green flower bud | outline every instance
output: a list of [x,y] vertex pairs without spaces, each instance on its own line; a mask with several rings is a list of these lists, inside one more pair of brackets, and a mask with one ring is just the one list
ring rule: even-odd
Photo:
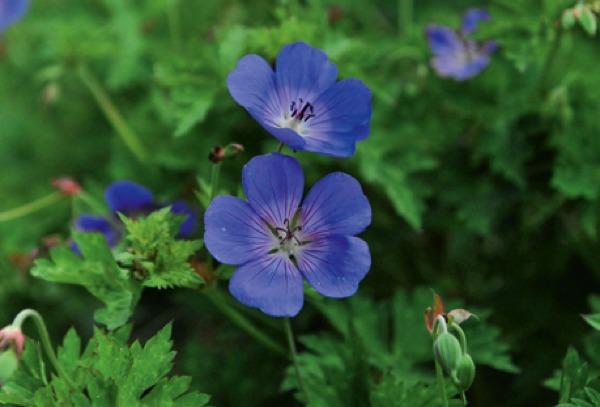
[[9,349],[5,351],[0,351],[0,386],[4,384],[12,375],[16,371],[18,367],[18,359],[17,355],[13,349]]
[[453,380],[458,390],[463,392],[469,389],[473,382],[475,377],[476,371],[474,363],[472,359],[469,354],[464,354],[460,360],[454,375]]
[[572,28],[575,24],[577,20],[573,10],[571,9],[567,9],[569,10],[565,10],[562,16],[562,25],[564,29],[568,29]]
[[458,366],[462,356],[462,350],[459,342],[452,334],[445,332],[438,336],[434,343],[434,354],[437,362],[439,363],[446,374],[450,374],[454,372]]

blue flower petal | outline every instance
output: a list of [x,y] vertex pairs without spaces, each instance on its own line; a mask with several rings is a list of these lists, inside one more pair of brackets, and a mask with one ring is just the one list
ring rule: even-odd
[[195,210],[187,203],[183,201],[176,201],[171,204],[171,212],[178,215],[184,215],[185,219],[181,225],[179,232],[179,236],[183,237],[187,237],[191,235],[195,232],[197,225],[197,220],[198,216]]
[[338,172],[327,175],[316,183],[308,194],[302,205],[301,214],[303,232],[311,241],[311,236],[316,235],[338,234],[343,235],[353,235],[363,232],[371,222],[372,214],[369,202],[357,180],[346,174]]
[[314,289],[321,294],[328,297],[339,298],[347,297],[356,293],[359,284],[369,271],[371,264],[371,256],[367,243],[357,237],[341,236],[330,236],[311,242],[298,258],[298,266],[303,275]]
[[204,216],[205,230],[204,238],[206,247],[217,260],[226,264],[238,265],[262,257],[266,257],[272,243],[273,238],[267,226],[247,203],[237,198],[230,196],[218,196],[212,201]]
[[75,221],[75,230],[82,232],[93,232],[100,233],[104,235],[109,246],[113,247],[117,245],[120,239],[120,233],[110,221],[103,217],[91,215],[80,215]]
[[490,14],[486,10],[474,8],[468,10],[463,17],[461,29],[464,35],[468,35],[472,33],[477,30],[478,23],[481,21],[488,21],[490,18]]
[[269,315],[279,317],[292,317],[298,314],[303,305],[303,281],[301,273],[296,268],[285,256],[274,255],[255,260],[247,263],[238,268],[230,280],[229,289],[232,295],[239,301],[248,306],[256,308]]
[[280,100],[287,109],[293,101],[300,99],[313,103],[319,95],[335,84],[338,73],[337,67],[329,61],[327,56],[322,50],[310,46],[303,42],[295,42],[282,48],[277,58],[275,68],[276,82]]
[[448,27],[432,25],[427,28],[426,32],[432,53],[437,56],[454,56],[458,54],[462,54],[466,52],[466,50],[464,42],[454,30]]
[[126,215],[132,215],[142,213],[152,209],[153,205],[153,196],[151,191],[146,188],[131,181],[121,180],[113,183],[105,190],[105,199],[110,209],[114,212],[120,212]]
[[235,69],[228,75],[227,82],[228,88],[231,95],[237,103],[244,107],[259,124],[274,136],[294,149],[301,149],[304,144],[303,139],[295,132],[289,129],[281,128],[279,124],[284,117],[284,103],[280,101],[278,92],[275,83],[275,76],[269,64],[260,56],[251,54],[244,57],[239,61]]
[[310,120],[304,135],[306,142],[305,150],[312,151],[334,156],[345,157],[353,155],[356,141],[364,139],[368,136],[369,125],[371,114],[371,92],[362,81],[354,79],[346,79],[337,83],[322,94],[314,103],[315,117]]
[[288,156],[275,153],[255,157],[244,166],[242,177],[242,184],[249,203],[257,214],[266,222],[275,227],[282,227],[286,219],[291,220],[298,208],[302,198],[304,183],[304,177],[302,169],[297,160]]
[[26,0],[0,0],[0,33],[4,31],[7,27],[19,20],[27,11],[30,3]]

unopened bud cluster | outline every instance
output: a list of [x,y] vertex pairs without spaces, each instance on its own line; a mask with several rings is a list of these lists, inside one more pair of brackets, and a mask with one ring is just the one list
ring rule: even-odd
[[460,332],[461,341],[455,336],[449,332],[443,316],[439,316],[433,333],[434,337],[434,342],[433,349],[436,362],[440,365],[444,373],[449,376],[459,392],[466,392],[471,386],[475,377],[475,366],[471,356],[467,353],[466,340],[461,328],[456,324],[451,325],[453,329]]

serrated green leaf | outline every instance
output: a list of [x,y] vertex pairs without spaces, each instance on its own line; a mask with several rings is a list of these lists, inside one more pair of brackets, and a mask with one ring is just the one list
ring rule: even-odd
[[180,240],[176,238],[179,229],[180,217],[174,216],[168,207],[151,214],[144,218],[130,219],[122,217],[127,230],[126,240],[130,243],[132,256],[131,262],[133,271],[144,287],[162,288],[179,287],[198,287],[203,281],[189,263],[190,258],[203,246],[202,241]]
[[126,323],[141,294],[141,286],[130,281],[129,274],[118,266],[103,236],[95,233],[74,233],[73,237],[82,255],[78,256],[71,249],[64,247],[59,247],[52,250],[50,254],[50,260],[41,259],[36,262],[31,272],[34,276],[48,281],[79,285],[83,286],[93,295],[104,303],[105,307],[96,311],[95,315],[96,321],[105,325],[110,329],[114,329]]

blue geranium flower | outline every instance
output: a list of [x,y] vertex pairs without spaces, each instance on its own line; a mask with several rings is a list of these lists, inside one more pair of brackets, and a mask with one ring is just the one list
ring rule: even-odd
[[214,199],[205,215],[205,244],[212,255],[221,263],[239,266],[230,281],[229,290],[241,303],[258,308],[271,316],[295,316],[303,306],[303,278],[317,291],[327,297],[341,298],[353,295],[370,268],[371,260],[368,244],[354,235],[361,233],[371,223],[371,207],[358,182],[349,175],[338,172],[330,174],[316,183],[303,201],[304,177],[299,162],[291,157],[275,153],[253,158],[243,169],[243,186],[248,202],[232,196],[220,196]]
[[427,35],[434,57],[431,62],[433,68],[441,77],[448,77],[461,81],[474,77],[489,65],[491,55],[497,48],[495,41],[489,41],[482,44],[469,38],[469,35],[476,31],[479,22],[489,20],[490,16],[487,11],[479,9],[470,9],[464,15],[460,32],[445,26],[432,25],[427,28]]
[[[122,238],[122,226],[116,214],[121,213],[132,218],[150,213],[155,210],[168,205],[160,205],[155,202],[152,192],[146,188],[131,181],[122,180],[112,183],[105,191],[105,200],[114,216],[107,217],[85,214],[78,217],[75,221],[75,230],[82,232],[96,232],[104,235],[110,247],[115,247]],[[183,201],[176,201],[171,204],[171,212],[186,217],[179,230],[179,237],[187,237],[195,231],[197,223],[197,215],[193,208]]]
[[336,82],[338,72],[336,67],[322,50],[310,46],[300,41],[284,46],[276,59],[275,70],[260,56],[251,54],[242,58],[227,79],[228,88],[235,101],[245,108],[256,121],[276,138],[295,150],[302,150],[340,157],[347,157],[354,154],[356,142],[364,139],[369,135],[371,112],[371,91],[358,79],[346,79]]
[[26,12],[28,8],[29,4],[28,0],[0,0],[0,33],[4,31],[9,26],[19,20]]

